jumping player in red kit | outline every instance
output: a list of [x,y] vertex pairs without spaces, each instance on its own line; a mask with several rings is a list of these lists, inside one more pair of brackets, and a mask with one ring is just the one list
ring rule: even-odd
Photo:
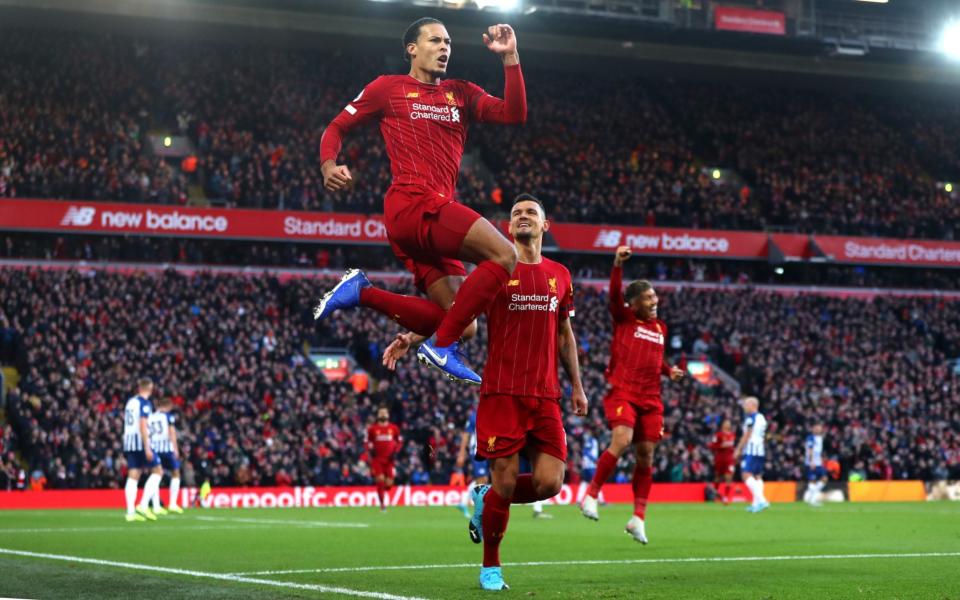
[[665,323],[657,318],[658,298],[650,282],[643,280],[631,282],[624,295],[622,288],[622,264],[632,255],[629,246],[620,246],[616,252],[610,280],[609,301],[614,324],[614,335],[611,345],[611,356],[606,375],[611,388],[604,400],[604,411],[612,432],[611,445],[600,456],[594,477],[581,504],[581,511],[587,518],[598,520],[598,498],[601,488],[613,472],[620,457],[630,445],[635,444],[637,457],[632,483],[634,498],[634,513],[626,526],[626,532],[639,542],[646,544],[645,513],[652,483],[653,452],[663,433],[663,411],[660,377],[666,375],[675,382],[683,378],[683,370],[665,363],[664,352],[667,329]]
[[[515,248],[489,221],[455,200],[456,183],[469,124],[476,123],[524,124],[527,113],[525,89],[517,52],[517,39],[510,25],[493,25],[482,37],[487,47],[502,58],[505,73],[504,100],[495,98],[471,82],[444,78],[451,54],[451,40],[442,22],[426,17],[413,23],[403,37],[404,55],[412,67],[407,75],[383,75],[366,86],[327,127],[321,140],[321,166],[326,189],[341,190],[353,181],[349,168],[336,162],[345,134],[365,121],[378,120],[391,164],[392,182],[384,201],[384,216],[388,239],[395,254],[413,275],[417,286],[429,299],[397,294],[373,287],[360,269],[349,269],[339,284],[322,298],[313,315],[320,320],[337,310],[363,306],[375,309],[418,335],[417,343],[436,333],[435,343],[423,342],[417,355],[421,362],[438,369],[453,380],[479,385],[480,377],[462,362],[458,350],[458,339],[475,334],[475,318],[484,312],[507,282],[518,258]],[[478,265],[467,278],[461,259]]]
[[735,461],[734,452],[737,441],[737,436],[729,419],[724,417],[720,430],[716,432],[714,440],[709,445],[709,449],[714,453],[714,484],[723,504],[729,504],[732,483],[735,472]]
[[394,455],[402,444],[402,438],[398,425],[389,422],[389,411],[387,407],[382,406],[377,409],[377,422],[367,427],[367,449],[371,456],[371,473],[376,481],[377,495],[380,503],[381,511],[385,511],[385,493],[392,487],[395,478]]

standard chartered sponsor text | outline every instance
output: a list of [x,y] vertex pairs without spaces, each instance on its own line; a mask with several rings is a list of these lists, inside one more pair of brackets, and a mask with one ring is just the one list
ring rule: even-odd
[[885,243],[873,244],[864,244],[851,240],[844,243],[844,253],[846,258],[852,258],[882,260],[928,262],[948,264],[960,264],[960,248],[949,248],[942,246],[929,246],[917,244],[903,243],[889,244]]
[[284,219],[284,234],[294,236],[325,236],[345,238],[364,239],[371,238],[386,239],[386,228],[382,221],[375,219],[358,219],[350,221],[341,221],[334,218],[319,220],[308,220],[293,216],[289,216]]

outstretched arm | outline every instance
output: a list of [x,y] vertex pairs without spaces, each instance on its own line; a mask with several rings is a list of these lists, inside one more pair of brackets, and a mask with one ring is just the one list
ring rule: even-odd
[[516,35],[510,25],[500,24],[490,27],[483,35],[483,39],[488,48],[500,56],[503,62],[505,74],[504,98],[500,99],[481,92],[476,98],[473,112],[476,121],[503,124],[521,124],[526,122],[527,112],[525,85],[518,58]]
[[631,255],[631,250],[629,246],[620,246],[617,249],[614,259],[614,263],[611,273],[609,288],[609,308],[615,322],[627,321],[634,318],[633,313],[626,307],[622,287],[622,265]]

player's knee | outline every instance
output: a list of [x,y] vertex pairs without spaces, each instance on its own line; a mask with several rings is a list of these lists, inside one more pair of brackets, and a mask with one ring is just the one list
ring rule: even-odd
[[558,476],[536,479],[534,481],[535,492],[540,499],[548,499],[556,495],[561,491],[563,480],[562,474]]
[[516,266],[518,259],[518,254],[515,246],[504,239],[497,249],[492,259],[510,273],[512,273]]
[[478,329],[477,320],[473,320],[467,327],[464,331],[461,337],[464,341],[465,340],[471,339],[476,336]]

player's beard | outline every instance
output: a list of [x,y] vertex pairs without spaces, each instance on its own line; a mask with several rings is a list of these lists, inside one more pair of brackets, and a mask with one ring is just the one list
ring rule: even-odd
[[524,231],[518,231],[514,234],[514,238],[518,241],[525,244],[533,240],[535,236],[532,230],[526,230]]

